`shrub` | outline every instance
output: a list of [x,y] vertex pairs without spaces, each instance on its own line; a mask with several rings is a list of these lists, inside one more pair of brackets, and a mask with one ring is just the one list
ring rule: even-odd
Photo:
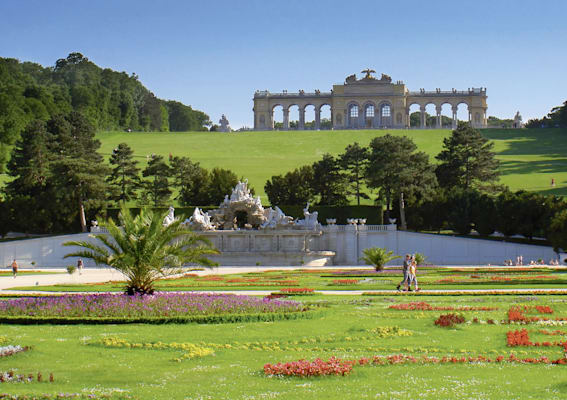
[[70,265],[66,267],[68,273],[71,275],[76,272],[76,266],[72,265]]
[[373,247],[371,248],[367,248],[363,250],[364,256],[360,259],[368,264],[374,266],[377,271],[383,270],[385,264],[390,261],[401,257],[393,254],[393,251],[389,251],[384,248]]

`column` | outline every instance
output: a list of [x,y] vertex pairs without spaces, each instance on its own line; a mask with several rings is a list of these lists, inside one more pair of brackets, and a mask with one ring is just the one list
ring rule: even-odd
[[289,130],[289,109],[285,108],[283,110],[283,130]]
[[269,115],[268,126],[272,130],[274,130],[274,124],[273,109],[269,112],[268,117]]
[[453,130],[457,128],[457,114],[458,106],[453,106],[452,109],[452,128]]
[[436,125],[437,129],[441,129],[442,125],[442,120],[441,116],[442,108],[441,106],[436,106]]
[[320,107],[316,107],[315,110],[315,130],[319,130],[320,128],[320,120],[321,112]]
[[411,123],[410,110],[408,107],[406,110],[406,127],[409,129],[411,127]]
[[426,107],[424,106],[420,106],[420,118],[421,128],[424,129],[426,128]]
[[305,128],[305,108],[299,108],[299,117],[298,126],[298,130],[304,130]]
[[363,129],[366,127],[365,114],[365,109],[364,111],[363,107],[358,107],[359,114],[358,115],[358,129]]

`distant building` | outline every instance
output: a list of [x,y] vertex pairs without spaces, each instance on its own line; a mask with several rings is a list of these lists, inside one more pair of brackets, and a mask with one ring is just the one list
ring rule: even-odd
[[334,85],[331,92],[321,92],[317,90],[311,94],[301,90],[297,93],[290,93],[286,90],[280,93],[272,93],[268,91],[256,91],[254,95],[254,130],[274,130],[274,108],[280,105],[283,109],[283,129],[289,129],[289,109],[293,106],[299,106],[298,130],[305,129],[305,108],[313,105],[315,109],[315,129],[321,129],[321,107],[330,105],[332,129],[406,128],[410,127],[410,105],[419,104],[421,116],[419,128],[426,128],[426,105],[433,104],[436,109],[436,128],[441,128],[441,106],[448,103],[452,109],[452,128],[457,126],[457,109],[464,104],[468,107],[470,124],[477,128],[485,128],[487,124],[486,88],[470,88],[464,91],[442,91],[438,88],[434,91],[426,91],[410,92],[402,81],[393,82],[390,76],[382,74],[380,80],[373,76],[374,70],[366,69],[364,78],[358,79],[355,74],[346,77],[344,84]]

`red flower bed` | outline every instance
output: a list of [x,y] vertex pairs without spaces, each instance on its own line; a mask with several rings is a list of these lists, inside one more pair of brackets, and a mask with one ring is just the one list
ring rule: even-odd
[[410,355],[398,354],[396,355],[364,357],[354,360],[343,360],[338,358],[332,357],[327,362],[317,358],[314,362],[303,360],[286,363],[270,364],[264,364],[264,371],[265,375],[275,376],[295,376],[304,377],[328,375],[337,375],[344,376],[350,374],[354,366],[377,365],[429,364],[454,364],[477,363],[501,363],[506,362],[511,363],[534,364],[550,364],[567,365],[567,358],[561,358],[556,360],[552,360],[544,356],[537,358],[519,358],[513,354],[506,356],[501,355],[495,358],[491,358],[483,356],[470,357],[440,357],[427,356],[415,357]]
[[499,309],[496,307],[468,307],[470,306],[462,307],[444,307],[432,306],[425,302],[409,302],[411,303],[398,304],[392,305],[388,308],[392,309],[410,311],[418,310],[421,311],[492,311]]
[[[554,312],[552,308],[548,306],[512,306],[508,311],[508,321],[511,322],[527,323],[539,321],[549,320],[549,318],[534,316],[528,316],[524,314],[535,311],[540,314],[551,314]],[[554,320],[560,321],[567,320],[567,318],[563,317],[558,317]]]
[[354,361],[347,361],[332,357],[328,361],[324,361],[318,358],[313,361],[301,360],[287,363],[269,364],[264,364],[264,373],[267,375],[292,376],[307,377],[312,376],[335,375],[339,375],[344,376],[349,374],[352,370]]
[[303,293],[310,293],[314,292],[314,289],[312,288],[282,288],[279,290],[283,293],[290,293],[294,294]]
[[452,327],[457,324],[461,324],[465,322],[465,318],[462,315],[452,314],[448,314],[440,315],[438,319],[436,320],[435,321],[435,325],[443,327]]
[[558,335],[567,335],[567,331],[555,330],[553,331],[545,330],[541,329],[543,330],[538,331],[542,334],[555,336]]
[[356,279],[335,279],[337,280],[333,280],[333,284],[336,285],[353,285],[358,284],[359,281]]
[[511,347],[522,346],[547,347],[555,346],[559,346],[563,347],[564,351],[567,351],[567,341],[563,342],[551,342],[547,341],[543,342],[531,342],[528,333],[526,329],[511,331],[507,332],[507,345]]

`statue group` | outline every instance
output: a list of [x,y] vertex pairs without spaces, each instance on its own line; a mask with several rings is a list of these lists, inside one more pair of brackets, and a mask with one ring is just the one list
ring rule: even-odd
[[[190,226],[193,230],[204,231],[238,229],[242,226],[248,229],[293,229],[316,230],[320,227],[317,212],[309,212],[309,202],[304,210],[304,219],[295,220],[286,214],[277,206],[267,208],[263,207],[259,196],[253,197],[248,187],[248,180],[237,183],[230,196],[226,195],[218,209],[206,212],[196,207],[191,217],[186,219],[183,223]],[[168,225],[175,221],[174,208],[170,207],[169,213],[165,218],[163,224]]]

